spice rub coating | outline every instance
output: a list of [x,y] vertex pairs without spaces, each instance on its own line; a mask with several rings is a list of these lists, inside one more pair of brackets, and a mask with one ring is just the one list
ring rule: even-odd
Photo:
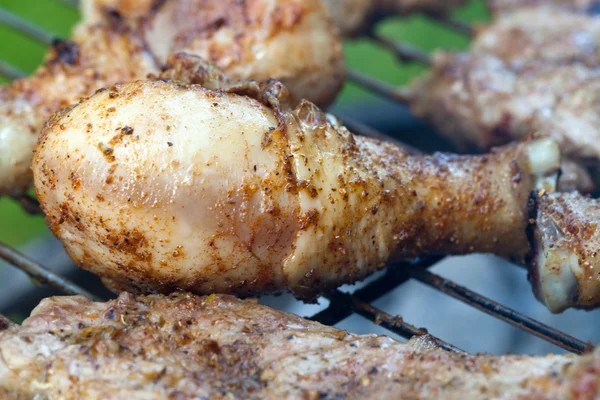
[[48,399],[138,399],[161,398],[184,399],[210,398],[281,399],[360,399],[364,398],[393,399],[401,393],[404,398],[426,399],[485,399],[528,398],[551,399],[592,398],[597,394],[598,372],[598,356],[594,354],[578,357],[570,355],[537,357],[472,355],[448,352],[435,348],[425,335],[402,344],[384,336],[352,334],[261,305],[224,295],[200,297],[189,294],[134,296],[124,292],[118,299],[103,303],[94,303],[82,297],[57,297],[44,299],[22,326],[14,326],[0,333],[0,392],[13,399],[40,397]]
[[[289,101],[289,92],[280,82],[234,82],[213,71],[204,70],[198,59],[173,59],[173,72],[164,74],[174,80],[142,81],[112,87],[55,116],[41,137],[33,165],[37,194],[51,230],[63,243],[76,264],[101,276],[107,285],[117,291],[164,292],[181,289],[202,293],[223,292],[247,295],[263,292],[289,290],[301,297],[312,297],[323,290],[359,280],[383,267],[389,261],[434,254],[489,252],[521,262],[529,250],[526,234],[528,196],[546,178],[553,179],[559,166],[557,145],[547,140],[512,145],[481,156],[438,155],[413,157],[396,145],[353,135],[336,121],[305,100],[293,109]],[[210,88],[183,82],[177,71]]]

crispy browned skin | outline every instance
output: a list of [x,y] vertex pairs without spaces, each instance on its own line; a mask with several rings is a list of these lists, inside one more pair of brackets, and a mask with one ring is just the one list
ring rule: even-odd
[[443,13],[466,2],[463,0],[323,0],[335,22],[344,36],[354,36],[359,35],[370,29],[374,23],[385,17],[390,16],[406,15],[414,13],[424,12],[433,13]]
[[84,19],[75,30],[72,41],[59,43],[52,48],[45,63],[33,76],[19,80],[0,89],[0,194],[19,194],[31,185],[30,163],[37,136],[43,124],[52,114],[103,87],[144,78],[150,73],[158,73],[166,59],[171,53],[183,50],[205,57],[226,71],[232,78],[265,80],[273,77],[286,83],[297,101],[307,98],[322,106],[330,104],[342,86],[345,74],[341,42],[338,32],[320,0],[259,0],[237,1],[197,0],[138,1],[116,0],[87,0],[82,3]]
[[437,350],[425,337],[406,343],[399,343],[383,336],[351,334],[260,305],[226,296],[197,297],[189,294],[143,296],[136,298],[129,294],[122,294],[119,299],[105,303],[93,303],[81,297],[57,297],[44,300],[24,323],[0,333],[0,387],[15,398],[31,398],[36,395],[46,399],[195,399],[199,398],[282,399],[416,399],[552,399],[591,398],[598,393],[598,356],[549,356],[543,357],[470,355]]
[[[555,174],[558,168],[558,148],[548,140],[505,147],[482,156],[460,156],[443,154],[421,157],[409,156],[399,146],[353,135],[307,101],[292,109],[287,90],[278,82],[231,82],[215,71],[192,72],[190,80],[221,89],[216,91],[180,82],[148,81],[116,86],[95,95],[52,119],[40,141],[33,166],[37,193],[51,230],[61,239],[76,264],[101,276],[111,289],[141,292],[168,292],[179,288],[201,293],[224,292],[242,294],[288,290],[308,298],[322,290],[358,280],[383,267],[388,261],[433,254],[454,254],[489,252],[521,262],[529,249],[525,234],[528,197],[541,178]],[[202,70],[202,63],[193,60],[180,71]]]
[[600,220],[600,205],[597,199],[591,199],[576,193],[561,193],[542,196],[538,201],[538,212],[534,234],[534,253],[532,259],[532,282],[538,298],[554,312],[559,312],[569,307],[588,308],[597,308],[600,304],[600,230],[597,225]]

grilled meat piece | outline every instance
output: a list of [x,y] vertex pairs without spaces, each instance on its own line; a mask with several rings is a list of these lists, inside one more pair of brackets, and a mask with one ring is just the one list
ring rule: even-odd
[[[529,249],[525,233],[528,217],[527,205],[530,192],[539,187],[553,188],[559,164],[558,147],[548,139],[507,147],[482,156],[460,156],[445,154],[412,157],[396,145],[353,135],[307,101],[292,110],[286,88],[278,82],[229,82],[213,70],[202,73],[201,61],[191,79],[221,90],[215,91],[177,81],[147,81],[114,86],[57,115],[46,127],[36,152],[33,167],[37,194],[51,230],[61,239],[76,264],[101,276],[111,289],[139,292],[166,292],[181,288],[199,293],[224,292],[246,294],[289,289],[301,297],[311,297],[323,289],[362,279],[389,261],[432,254],[486,252],[521,261]],[[194,70],[194,59],[179,70]]]
[[373,23],[386,16],[395,15],[404,15],[421,12],[436,13],[443,13],[449,10],[465,3],[465,0],[323,0],[335,22],[344,36],[355,36],[360,34],[369,29]]
[[[600,157],[599,103],[597,99],[600,95],[600,46],[600,19],[581,13],[573,12],[574,7],[540,6],[519,8],[513,12],[499,15],[489,26],[479,27],[469,53],[458,54],[438,53],[433,58],[433,68],[426,76],[413,84],[411,104],[414,114],[430,121],[440,132],[454,141],[460,148],[467,149],[473,146],[483,150],[531,135],[550,136],[558,142],[566,159],[578,163],[580,171],[597,164]],[[579,174],[580,183],[577,189],[583,191],[589,190],[589,173]],[[567,188],[575,182],[566,183]]]
[[498,17],[489,25],[479,28],[470,50],[472,54],[491,54],[500,58],[512,69],[525,68],[533,64],[540,64],[544,66],[550,66],[580,63],[592,67],[600,66],[600,18],[556,9],[551,7],[534,7],[523,9]]
[[598,160],[600,156],[600,69],[587,67],[579,63],[570,65],[547,67],[538,64],[515,69],[495,55],[437,53],[434,58],[434,66],[425,78],[415,83],[413,87],[412,108],[414,114],[427,119],[443,133],[464,149],[472,144],[482,149],[531,135],[549,136],[558,142],[563,155],[574,160]]
[[19,194],[31,185],[30,164],[34,147],[42,125],[55,111],[74,103],[98,89],[116,83],[145,78],[149,73],[158,73],[168,55],[179,50],[187,50],[211,60],[235,78],[280,79],[288,85],[297,101],[305,97],[325,107],[333,100],[344,80],[343,54],[339,35],[320,0],[263,0],[243,1],[176,0],[164,1],[88,0],[83,2],[84,18],[74,32],[71,42],[59,42],[53,46],[44,65],[31,77],[19,80],[0,89],[0,194]]
[[551,355],[542,357],[469,355],[465,353],[451,353],[436,348],[426,336],[402,344],[383,336],[352,334],[264,306],[223,295],[200,297],[188,294],[142,296],[137,298],[124,292],[118,299],[103,303],[94,303],[82,297],[56,297],[43,300],[24,323],[0,333],[0,385],[5,392],[17,398],[73,399],[226,398],[262,399],[336,399],[392,398],[437,399],[480,399],[531,398],[548,399],[591,398],[598,393],[598,356]]
[[585,197],[577,193],[548,194],[538,199],[538,208],[534,236],[534,249],[532,260],[533,267],[531,277],[537,297],[553,312],[559,312],[569,307],[588,308],[597,308],[600,304],[600,231],[598,224],[600,217],[600,205],[599,200]]

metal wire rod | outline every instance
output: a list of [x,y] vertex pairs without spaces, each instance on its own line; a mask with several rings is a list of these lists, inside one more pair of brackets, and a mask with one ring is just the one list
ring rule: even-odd
[[27,194],[20,196],[14,196],[13,199],[19,203],[24,211],[32,215],[39,215],[43,214],[38,201],[33,197]]
[[60,0],[58,1],[72,7],[77,8],[79,7],[79,0]]
[[395,102],[405,105],[409,104],[410,100],[410,97],[407,91],[395,89],[386,84],[381,82],[361,73],[351,70],[347,71],[347,77],[353,82],[358,84],[366,88],[375,93]]
[[[406,281],[410,279],[410,275],[405,272],[410,264],[406,263],[402,263],[397,265],[389,267],[384,275],[354,292],[353,296],[362,301],[369,303],[381,297],[390,292]],[[332,301],[329,307],[310,317],[310,319],[317,321],[326,325],[333,325],[341,321],[351,315],[352,311],[346,304]],[[430,267],[442,258],[432,258],[417,265],[425,268]]]
[[558,346],[574,353],[581,354],[592,351],[594,346],[579,340],[565,333],[556,330],[546,325],[474,292],[462,286],[456,284],[442,277],[420,268],[409,268],[409,274],[414,278],[425,284],[441,291],[461,301],[482,311]]
[[[373,306],[366,302],[362,301],[355,296],[337,290],[325,295],[330,301],[349,305],[348,306],[356,313],[368,319],[372,322],[385,328],[403,337],[408,338],[415,336],[422,336],[428,334],[427,330],[423,328],[418,328],[406,322],[399,316],[393,316]],[[439,347],[448,351],[457,352],[464,352],[452,345],[432,335],[429,335],[432,341]]]
[[340,117],[344,125],[353,133],[360,135],[374,138],[396,144],[404,149],[411,154],[417,155],[423,153],[421,151],[393,137],[359,122],[350,117]]
[[0,314],[0,331],[4,330],[10,327],[11,326],[15,325],[15,322],[10,319],[2,314]]
[[468,24],[461,21],[458,21],[445,14],[430,13],[426,15],[432,19],[458,32],[468,36],[474,36],[474,31],[473,27]]
[[12,80],[13,79],[17,79],[26,76],[25,72],[5,62],[0,60],[0,75],[2,75]]
[[36,25],[31,23],[12,13],[4,8],[0,7],[0,24],[4,24],[36,40],[48,45],[52,44],[57,35],[50,33]]
[[418,62],[427,66],[432,64],[431,58],[428,54],[421,50],[407,44],[393,41],[382,36],[373,33],[369,35],[374,42],[390,50],[403,62]]
[[13,266],[24,271],[33,278],[43,284],[47,284],[52,287],[68,295],[82,295],[94,301],[101,301],[101,299],[67,279],[60,276],[14,249],[4,244],[0,243],[0,257]]

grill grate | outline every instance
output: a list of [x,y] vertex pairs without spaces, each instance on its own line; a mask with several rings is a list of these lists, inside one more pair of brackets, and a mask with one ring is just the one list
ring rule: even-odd
[[[485,297],[427,270],[443,259],[436,257],[414,263],[403,263],[390,266],[382,276],[352,293],[347,293],[337,290],[324,295],[330,302],[329,306],[310,318],[328,325],[335,324],[355,313],[364,317],[372,322],[406,338],[427,333],[426,329],[416,327],[403,320],[401,316],[393,316],[370,304],[410,279],[414,279],[457,299],[490,315],[571,352],[581,354],[592,350],[592,345],[579,340]],[[21,270],[40,283],[49,285],[65,294],[79,294],[97,301],[101,299],[74,283],[43,266],[14,249],[0,243],[0,257],[12,266]],[[385,98],[406,105],[410,100],[405,91],[391,87],[357,71],[349,71],[348,79]],[[0,23],[8,26],[23,34],[46,44],[52,43],[56,36],[0,7]],[[427,65],[431,64],[429,55],[418,49],[403,43],[398,43],[373,33],[366,36],[375,43],[391,51],[400,61],[415,61]],[[372,128],[350,118],[344,118],[343,121],[348,128],[355,133],[394,142],[414,153],[420,153],[420,151]],[[472,35],[472,27],[454,20],[445,15],[428,15],[434,20],[466,35]],[[14,199],[30,214],[41,214],[40,206],[33,197],[28,195]],[[24,76],[24,72],[0,59],[0,74],[12,79]],[[432,338],[441,348],[456,352],[462,350],[436,337]],[[0,314],[0,331],[14,322]],[[77,7],[77,0],[60,0],[66,4]]]

